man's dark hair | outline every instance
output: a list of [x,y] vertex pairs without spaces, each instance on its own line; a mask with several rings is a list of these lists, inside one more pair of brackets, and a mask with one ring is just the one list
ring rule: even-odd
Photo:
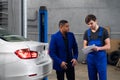
[[96,16],[92,14],[90,14],[86,16],[85,21],[87,25],[91,20],[96,21]]
[[59,23],[59,28],[60,26],[61,25],[65,25],[63,24],[67,23],[69,22],[66,20],[60,20]]

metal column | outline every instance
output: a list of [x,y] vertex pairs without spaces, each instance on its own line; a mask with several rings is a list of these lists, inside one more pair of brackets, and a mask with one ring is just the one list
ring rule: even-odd
[[47,43],[48,41],[48,19],[47,8],[45,6],[41,6],[39,10],[39,16],[38,14],[39,19],[38,17],[39,21],[38,19],[39,27],[38,25],[39,29],[39,33],[38,37],[40,42],[44,42]]
[[[38,37],[40,43],[41,42],[47,43],[48,41],[48,19],[47,8],[44,6],[40,6],[38,18],[39,20],[38,21],[39,25],[38,23],[39,31]],[[46,77],[42,80],[48,80],[48,78]]]

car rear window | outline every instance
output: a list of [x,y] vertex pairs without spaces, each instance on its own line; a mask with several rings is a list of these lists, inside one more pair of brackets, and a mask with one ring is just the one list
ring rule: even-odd
[[0,38],[6,41],[11,42],[12,42],[25,41],[29,40],[21,36],[17,35],[4,35],[6,36],[1,36]]
[[19,35],[14,35],[6,30],[4,29],[0,29],[0,38],[6,41],[11,42],[17,42],[22,41],[26,41],[29,40]]

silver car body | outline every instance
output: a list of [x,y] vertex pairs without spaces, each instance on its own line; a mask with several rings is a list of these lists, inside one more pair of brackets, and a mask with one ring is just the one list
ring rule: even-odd
[[[10,42],[6,41],[5,40],[0,38],[0,80],[40,80],[49,74],[52,70],[52,61],[49,55],[48,54],[48,44],[46,43],[42,43],[35,41],[14,41]],[[36,51],[38,53],[37,58],[27,59],[22,59],[18,57],[15,53],[17,50],[21,50],[22,49],[28,49],[32,51]],[[20,37],[17,35],[8,35],[14,37]]]

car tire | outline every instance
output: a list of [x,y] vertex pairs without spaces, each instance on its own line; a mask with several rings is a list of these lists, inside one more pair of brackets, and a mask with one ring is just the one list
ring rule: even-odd
[[120,51],[113,51],[113,53],[112,51],[110,55],[108,55],[108,63],[112,65],[116,65],[120,57]]

